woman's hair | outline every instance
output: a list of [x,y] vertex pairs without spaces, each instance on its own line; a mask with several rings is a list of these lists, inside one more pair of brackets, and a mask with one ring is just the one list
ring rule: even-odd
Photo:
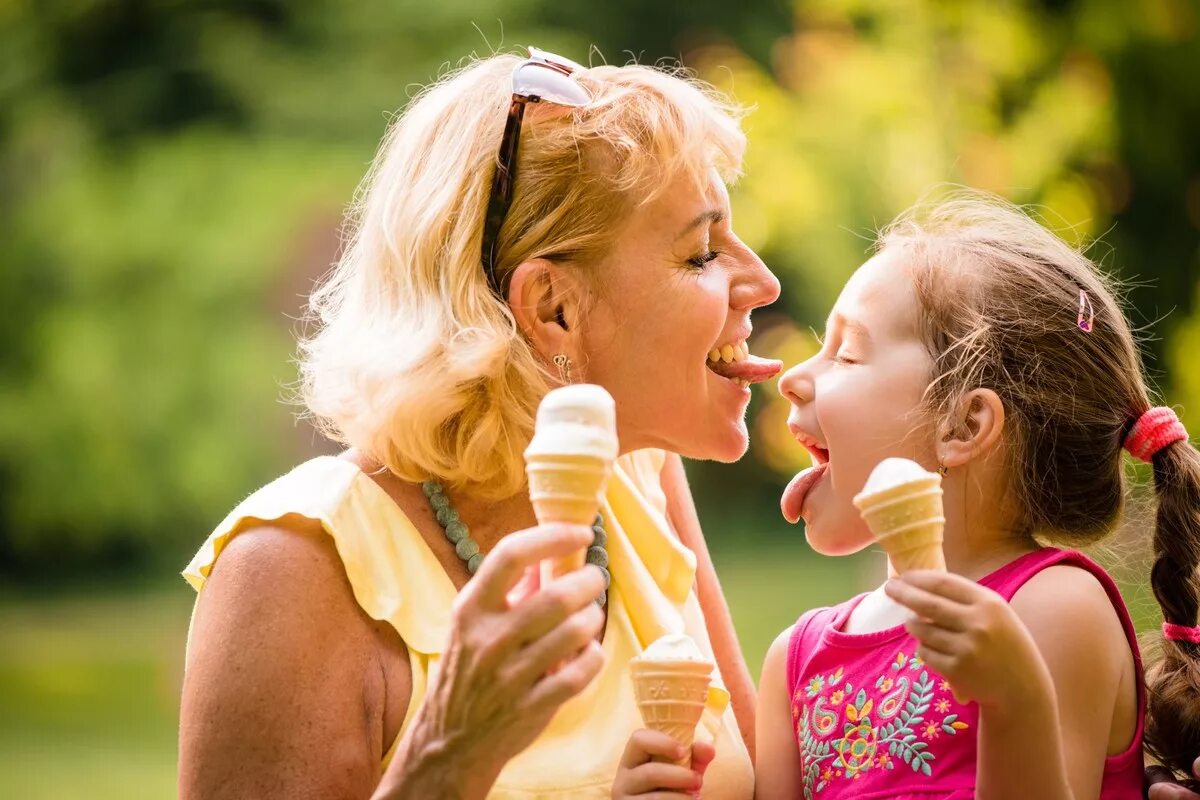
[[[311,333],[300,341],[301,392],[307,408],[325,434],[380,461],[404,480],[419,481],[434,477],[492,498],[515,493],[524,483],[522,452],[531,437],[537,405],[550,386],[542,364],[518,328],[506,302],[490,290],[481,261],[482,230],[497,156],[512,95],[511,74],[521,57],[499,55],[466,65],[423,90],[389,127],[348,217],[346,247],[333,272],[310,298]],[[581,286],[598,286],[596,267],[633,211],[682,173],[704,186],[711,168],[729,182],[739,174],[745,142],[737,108],[710,86],[680,71],[634,65],[594,67],[576,75],[594,99],[582,109],[537,102],[528,106],[522,128],[513,201],[498,237],[496,271],[503,285],[516,265],[533,258],[547,259],[579,271]]]
[[[919,306],[919,328],[933,360],[932,379],[926,395],[931,413],[948,420],[966,393],[979,386],[995,391],[1006,407],[1004,434],[1011,475],[1008,491],[1019,532],[1070,546],[1094,544],[1115,528],[1125,496],[1122,445],[1133,424],[1151,404],[1134,336],[1108,282],[1087,257],[1015,206],[992,196],[965,189],[942,201],[919,206],[900,216],[879,237],[878,248],[901,252],[912,273]],[[1151,584],[1167,621],[1189,626],[1197,624],[1200,596],[1195,570],[1200,562],[1200,456],[1189,442],[1171,444],[1152,457],[1158,505]],[[1163,640],[1160,658],[1148,674],[1147,748],[1165,764],[1186,773],[1200,750],[1200,646]],[[1079,324],[1081,308],[1090,330]]]

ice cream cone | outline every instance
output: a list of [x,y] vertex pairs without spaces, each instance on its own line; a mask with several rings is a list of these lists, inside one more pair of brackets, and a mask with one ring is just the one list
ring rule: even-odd
[[[547,394],[539,408],[534,437],[525,453],[530,498],[539,524],[562,523],[590,526],[595,520],[604,488],[618,450],[615,428],[615,405],[610,395],[600,386],[577,384],[556,389]],[[586,548],[568,557],[544,563],[540,572],[543,582],[583,566],[586,559]]]
[[887,553],[898,574],[914,569],[946,570],[942,545],[945,520],[943,513],[941,479],[939,474],[927,472],[914,462],[903,459],[887,459],[875,468],[862,493],[854,498],[854,503],[879,544]]
[[636,700],[646,728],[666,733],[689,750],[685,758],[672,762],[689,767],[696,728],[706,705],[713,667],[712,662],[703,658],[689,637],[677,635],[664,637],[658,641],[676,645],[685,643],[691,647],[680,657],[669,657],[672,653],[664,652],[653,645],[640,657],[633,659],[630,664]]

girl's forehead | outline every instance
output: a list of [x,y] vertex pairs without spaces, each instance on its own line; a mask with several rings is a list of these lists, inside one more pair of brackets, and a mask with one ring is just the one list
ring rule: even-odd
[[847,281],[836,307],[841,314],[862,324],[872,335],[899,337],[915,336],[917,331],[917,299],[909,267],[896,252],[884,250],[866,261]]

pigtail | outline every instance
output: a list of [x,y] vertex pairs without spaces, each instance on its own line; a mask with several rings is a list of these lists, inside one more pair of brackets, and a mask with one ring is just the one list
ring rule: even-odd
[[[1165,623],[1191,628],[1200,622],[1200,578],[1196,575],[1200,561],[1200,453],[1184,439],[1163,448],[1151,458],[1158,505],[1154,538],[1154,562],[1151,574],[1152,589],[1163,613]],[[1200,643],[1179,636],[1161,637],[1159,658],[1147,672],[1146,683],[1148,704],[1145,737],[1146,750],[1161,763],[1182,775],[1191,776],[1192,764],[1200,753]]]

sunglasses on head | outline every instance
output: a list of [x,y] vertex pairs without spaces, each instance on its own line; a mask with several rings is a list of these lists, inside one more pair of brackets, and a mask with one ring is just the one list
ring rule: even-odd
[[529,46],[529,57],[514,68],[512,75],[512,98],[498,154],[485,218],[482,241],[482,263],[490,285],[494,292],[503,298],[503,291],[496,273],[495,260],[499,233],[512,201],[516,175],[516,159],[525,107],[528,103],[547,102],[570,107],[582,107],[591,101],[590,93],[574,78],[575,73],[584,70],[583,66],[563,57]]

